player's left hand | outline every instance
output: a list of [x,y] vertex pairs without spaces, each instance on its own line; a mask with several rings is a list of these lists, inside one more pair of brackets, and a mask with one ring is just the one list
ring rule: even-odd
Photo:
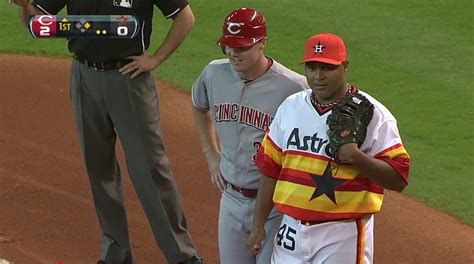
[[119,69],[119,73],[120,72],[124,75],[131,73],[130,79],[133,79],[140,75],[141,73],[151,71],[155,69],[158,65],[159,64],[157,59],[154,56],[144,53],[138,56],[130,56],[126,58],[129,59],[134,60],[131,62]]

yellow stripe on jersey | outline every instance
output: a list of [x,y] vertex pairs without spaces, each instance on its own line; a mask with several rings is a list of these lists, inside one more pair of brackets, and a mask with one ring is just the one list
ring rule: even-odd
[[284,161],[283,168],[286,168],[301,171],[308,172],[313,174],[322,175],[327,165],[328,160],[322,158],[314,157],[310,157],[298,155],[300,153],[295,153],[287,152],[284,157]]
[[316,188],[284,181],[278,181],[276,185],[273,200],[275,203],[282,204],[313,211],[332,213],[371,213],[380,211],[383,200],[383,194],[378,194],[367,191],[359,191],[355,192],[351,191],[335,191],[335,194],[337,205],[332,202],[326,195],[322,195],[310,201],[310,199]]
[[266,133],[263,140],[262,141],[262,145],[264,152],[264,154],[270,158],[276,163],[281,166],[282,164],[282,154],[281,150],[277,149],[275,144],[272,140],[268,135],[268,133]]
[[[301,153],[289,152],[285,152],[284,155],[283,169],[290,169],[294,170],[307,172],[313,174],[321,175],[323,174],[328,162],[328,158],[321,156],[313,155],[309,156],[304,156],[298,155]],[[360,175],[359,171],[353,166],[349,164],[340,164],[337,170],[337,178],[339,179],[350,180],[356,178],[366,178],[366,176]],[[334,162],[332,167],[335,169],[338,166]]]

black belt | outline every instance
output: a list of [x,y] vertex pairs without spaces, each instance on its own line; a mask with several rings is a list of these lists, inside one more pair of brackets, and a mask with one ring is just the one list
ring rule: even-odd
[[348,219],[333,219],[331,220],[314,221],[311,221],[297,220],[303,225],[309,226],[316,225],[329,222],[337,221],[341,221],[350,220]]
[[88,67],[92,68],[97,71],[106,71],[111,70],[118,69],[131,62],[133,61],[130,59],[123,59],[112,61],[93,61],[82,58],[75,56],[73,56],[74,59]]
[[232,184],[227,182],[231,187],[233,190],[240,193],[244,196],[248,198],[255,198],[257,195],[257,189],[249,189],[241,188]]
[[333,221],[335,220],[319,221],[305,221],[302,220],[299,222],[303,225],[310,226],[324,223]]

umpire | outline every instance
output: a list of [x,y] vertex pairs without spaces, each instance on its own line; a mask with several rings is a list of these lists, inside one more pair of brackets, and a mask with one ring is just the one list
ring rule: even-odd
[[[16,0],[10,1],[21,7],[20,14],[22,21],[27,24],[31,15],[56,14],[66,6],[68,15],[134,15],[142,22],[140,34],[135,39],[88,39],[72,38],[67,42],[69,50],[75,55],[71,66],[70,91],[77,131],[90,182],[97,214],[103,233],[100,259],[98,263],[134,263],[129,240],[127,220],[123,199],[123,192],[121,174],[115,151],[117,132],[125,152],[129,173],[153,231],[156,241],[165,255],[169,263],[205,263],[197,254],[189,233],[179,196],[171,172],[160,132],[158,99],[151,71],[163,63],[185,39],[195,22],[192,10],[186,0],[68,0]],[[158,7],[164,16],[173,20],[166,37],[153,55],[149,55],[144,51],[149,47],[152,28],[153,5]]]

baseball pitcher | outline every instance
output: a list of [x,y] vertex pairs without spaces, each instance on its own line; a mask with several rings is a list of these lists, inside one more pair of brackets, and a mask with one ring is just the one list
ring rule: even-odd
[[408,183],[410,158],[402,143],[394,116],[378,101],[366,93],[347,83],[345,76],[348,64],[344,42],[340,37],[329,33],[322,33],[309,38],[306,43],[304,60],[306,78],[311,89],[290,96],[280,106],[257,155],[256,162],[259,169],[267,177],[261,177],[255,217],[248,243],[252,254],[259,254],[258,244],[265,238],[266,232],[261,226],[274,205],[284,216],[274,240],[274,248],[271,263],[291,264],[322,263],[336,264],[345,263],[372,263],[374,214],[380,211],[385,189],[395,190],[401,192]]

